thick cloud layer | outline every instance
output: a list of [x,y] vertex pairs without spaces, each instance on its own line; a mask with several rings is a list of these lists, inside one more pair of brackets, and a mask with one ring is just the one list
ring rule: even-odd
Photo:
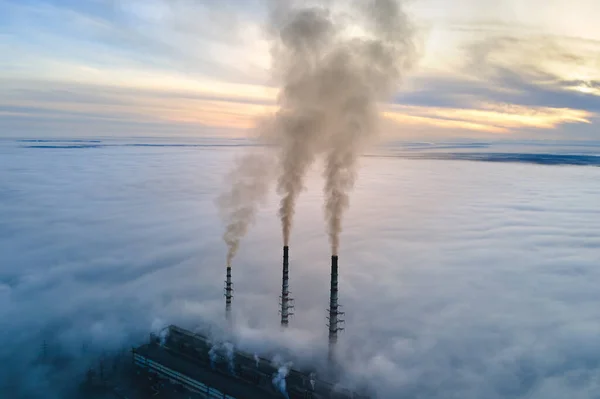
[[507,141],[494,143],[478,142],[417,143],[388,143],[377,151],[373,156],[386,156],[410,159],[439,160],[459,160],[485,162],[518,163],[526,163],[544,165],[563,165],[600,166],[600,143],[596,142],[529,142]]
[[[359,178],[343,237],[345,244],[340,254],[340,298],[346,312],[346,331],[339,337],[346,381],[369,381],[382,398],[588,398],[600,395],[598,341],[600,322],[597,263],[600,246],[598,168],[431,160],[427,161],[382,157],[367,157]],[[35,362],[46,340],[47,352],[76,356],[68,381],[75,381],[86,365],[102,352],[117,350],[145,339],[149,330],[173,322],[192,328],[205,323],[221,324],[224,316],[221,225],[214,202],[223,174],[239,149],[224,147],[166,147],[110,146],[94,148],[25,148],[28,143],[1,142],[0,149],[0,255],[0,339],[0,392],[30,392],[32,397],[51,397],[47,386],[68,384]],[[299,204],[295,244],[292,253],[296,313],[284,335],[278,329],[280,234],[277,197],[273,192],[266,207],[257,216],[257,223],[240,248],[235,278],[236,298],[233,309],[239,338],[245,347],[263,349],[284,346],[308,359],[325,359],[329,244],[322,226],[322,182],[318,167],[309,175],[308,190]]]

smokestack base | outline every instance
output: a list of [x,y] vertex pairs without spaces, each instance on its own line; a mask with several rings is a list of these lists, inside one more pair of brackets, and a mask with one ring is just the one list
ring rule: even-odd
[[344,330],[338,326],[345,321],[339,318],[344,314],[339,311],[338,294],[338,256],[334,254],[331,258],[331,272],[330,295],[329,317],[328,318],[329,322],[328,326],[329,330],[328,339],[329,337],[329,361],[333,362],[335,355],[335,348],[338,336],[338,332]]
[[281,306],[280,312],[281,316],[281,327],[286,328],[289,324],[289,316],[294,315],[290,311],[293,307],[293,300],[290,296],[289,287],[289,246],[285,245],[283,248],[283,257],[282,280],[282,293],[280,298],[281,302],[280,304]]
[[225,285],[225,293],[224,293],[226,300],[226,319],[231,323],[232,319],[231,312],[231,306],[233,295],[233,284],[231,280],[231,267],[229,266],[228,265],[227,269]]

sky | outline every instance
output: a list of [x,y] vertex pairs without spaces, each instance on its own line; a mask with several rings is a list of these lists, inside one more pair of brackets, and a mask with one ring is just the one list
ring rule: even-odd
[[[341,236],[339,300],[347,322],[338,342],[344,383],[369,382],[381,399],[588,399],[600,396],[598,255],[600,238],[598,168],[591,166],[542,165],[528,161],[507,163],[455,160],[419,160],[388,156],[365,156]],[[249,147],[214,146],[213,140],[204,140],[202,145],[148,146],[142,141],[103,140],[97,148],[0,141],[0,157],[7,167],[0,168],[0,298],[0,396],[13,399],[70,399],[66,392],[81,380],[88,366],[98,367],[100,358],[145,341],[149,333],[171,323],[191,329],[204,325],[223,326],[225,321],[224,284],[226,247],[222,239],[224,227],[214,202],[234,159]],[[299,201],[290,246],[290,290],[296,304],[288,332],[279,330],[278,300],[281,288],[281,227],[277,214],[279,195],[272,189],[233,262],[235,341],[247,351],[289,350],[295,355],[285,360],[323,362],[326,357],[330,251],[323,216],[321,165],[314,165]],[[53,367],[39,361],[45,341],[48,358],[64,356],[72,362]]]
[[[256,0],[85,0],[0,0],[0,73],[0,137],[23,138],[52,137],[128,137],[133,136],[190,137],[251,137],[257,119],[277,110],[277,84],[271,75],[270,38],[264,28],[268,13],[267,2]],[[526,139],[549,140],[597,140],[600,104],[600,29],[595,18],[600,12],[600,3],[594,0],[411,0],[404,5],[417,31],[413,39],[420,59],[397,89],[394,97],[380,106],[384,121],[382,138],[405,140],[485,140]]]

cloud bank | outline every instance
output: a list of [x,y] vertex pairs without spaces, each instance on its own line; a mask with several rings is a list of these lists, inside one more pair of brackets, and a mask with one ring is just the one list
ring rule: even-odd
[[[371,383],[381,398],[519,398],[554,399],[595,397],[600,391],[597,334],[599,330],[597,253],[600,248],[597,169],[582,167],[436,160],[429,162],[395,158],[366,157],[343,235],[345,244],[340,254],[340,298],[346,310],[346,331],[339,337],[346,382]],[[224,318],[221,225],[213,203],[224,172],[239,150],[231,147],[169,147],[109,146],[98,148],[24,148],[21,143],[1,142],[0,156],[6,167],[0,168],[0,232],[0,318],[8,321],[0,332],[0,359],[5,366],[0,371],[0,392],[16,392],[14,398],[48,397],[49,388],[68,385],[102,353],[117,350],[146,339],[149,329],[172,322],[191,328],[208,323],[221,324]],[[280,236],[277,196],[272,195],[240,250],[235,278],[236,300],[233,308],[239,339],[246,348],[275,349],[279,345],[301,354],[303,361],[325,359],[329,245],[322,224],[322,183],[317,168],[308,177],[308,189],[299,205],[292,259],[296,311],[287,334],[280,335],[278,319]],[[49,352],[73,358],[67,381],[37,363],[45,340]]]

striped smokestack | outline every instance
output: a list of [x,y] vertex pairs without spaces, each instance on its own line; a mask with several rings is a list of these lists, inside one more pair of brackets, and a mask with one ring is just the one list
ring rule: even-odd
[[289,247],[284,245],[283,250],[283,260],[282,283],[281,306],[280,314],[281,312],[281,326],[285,328],[289,323],[289,317],[292,313],[289,311],[294,307],[290,304],[292,300],[289,295]]
[[233,296],[233,291],[231,277],[231,267],[227,267],[227,271],[225,285],[226,308],[226,317],[227,321],[231,324],[232,320],[231,311],[231,303]]
[[334,254],[331,258],[331,278],[330,295],[329,320],[329,360],[333,362],[335,355],[335,348],[337,341],[337,333],[343,329],[339,327],[339,323],[344,323],[339,317],[344,313],[339,311],[338,296],[338,256]]

